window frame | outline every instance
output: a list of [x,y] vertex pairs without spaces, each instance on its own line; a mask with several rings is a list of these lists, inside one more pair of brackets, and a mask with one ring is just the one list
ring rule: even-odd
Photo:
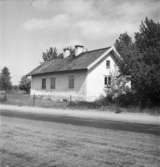
[[75,79],[73,75],[70,75],[68,78],[68,88],[70,89],[74,89],[75,85]]
[[110,69],[110,60],[106,60],[106,69]]
[[46,89],[46,85],[47,79],[46,78],[42,78],[41,85],[41,87],[44,91]]
[[104,77],[104,83],[105,87],[110,88],[112,84],[112,76],[110,75],[108,75]]
[[50,89],[56,89],[56,77],[51,77],[50,80]]

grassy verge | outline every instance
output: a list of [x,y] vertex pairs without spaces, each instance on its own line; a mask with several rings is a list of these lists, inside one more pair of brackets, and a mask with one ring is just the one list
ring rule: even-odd
[[12,92],[7,94],[7,101],[3,102],[3,104],[8,104],[24,106],[35,106],[49,108],[65,108],[78,109],[85,110],[89,109],[91,110],[106,111],[110,111],[118,113],[125,112],[133,112],[142,113],[156,114],[160,114],[160,109],[159,107],[151,108],[141,108],[137,106],[121,107],[117,105],[113,104],[111,104],[107,105],[104,101],[88,102],[81,101],[79,102],[70,102],[58,101],[54,101],[49,98],[35,97],[35,98],[27,94],[25,94],[21,92]]
[[119,113],[123,112],[140,113],[147,113],[151,114],[158,115],[160,114],[160,109],[159,107],[149,108],[143,108],[136,106],[122,107],[115,104],[111,104],[107,105],[108,104],[102,104],[98,101],[99,102],[85,102],[81,101],[83,102],[72,102],[68,104],[68,107],[72,108],[81,109],[96,109],[100,111],[109,111]]
[[4,104],[9,104],[23,106],[35,106],[49,108],[55,107],[56,108],[66,108],[67,104],[66,102],[56,101],[56,102],[50,99],[50,98],[35,97],[28,95],[30,94],[25,94],[22,92],[9,92],[11,93],[7,93],[7,100],[4,102],[0,102]]

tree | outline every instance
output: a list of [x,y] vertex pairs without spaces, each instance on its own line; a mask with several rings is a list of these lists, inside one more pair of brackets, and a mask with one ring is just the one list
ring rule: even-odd
[[6,90],[7,91],[11,89],[12,87],[10,73],[8,68],[6,67],[4,67],[1,72],[0,77],[0,89],[2,90]]
[[27,76],[23,76],[21,79],[19,86],[20,89],[25,91],[27,93],[31,92],[30,91],[31,85],[31,81]]
[[56,47],[52,48],[54,47],[50,47],[48,51],[47,49],[46,52],[43,52],[43,56],[42,57],[44,61],[44,62],[53,60],[58,58],[58,53]]
[[135,89],[139,95],[143,102],[144,102],[148,101],[152,103],[157,104],[160,102],[160,25],[159,21],[158,23],[154,22],[151,18],[151,20],[147,18],[141,23],[139,32],[135,34],[135,47],[136,45],[135,62],[134,60],[131,74],[132,72],[132,82]]
[[130,74],[131,78],[132,88],[136,94],[138,99],[141,104],[159,104],[160,98],[160,23],[156,22],[151,19],[146,18],[143,22],[142,20],[139,30],[139,32],[135,33],[135,42],[133,42],[131,38],[126,34],[128,33],[121,34],[118,40],[116,40],[115,46],[117,48],[124,60],[124,64],[120,67],[122,74]]
[[119,38],[116,40],[115,45],[116,48],[122,57],[123,58],[123,62],[120,63],[120,70],[122,74],[130,74],[131,70],[132,62],[134,61],[131,59],[135,58],[133,56],[133,52],[135,49],[134,44],[131,37],[126,33],[122,33],[124,34],[120,34]]

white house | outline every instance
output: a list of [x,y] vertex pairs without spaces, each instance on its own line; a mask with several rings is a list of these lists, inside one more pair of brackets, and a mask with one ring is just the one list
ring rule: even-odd
[[112,83],[112,74],[118,75],[119,70],[117,62],[122,59],[114,47],[110,47],[93,50],[89,51],[84,51],[84,46],[76,45],[75,48],[75,55],[70,55],[68,48],[64,52],[64,59],[58,59],[48,62],[43,63],[29,73],[32,77],[31,86],[31,95],[49,96],[54,99],[68,99],[72,98],[72,100],[78,100],[93,101],[105,95],[105,89],[110,87]]

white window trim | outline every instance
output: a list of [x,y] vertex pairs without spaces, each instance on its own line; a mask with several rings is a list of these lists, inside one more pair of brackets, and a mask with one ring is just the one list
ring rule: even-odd
[[[110,75],[105,75],[104,78],[104,84],[106,88],[111,88],[112,83],[112,76]],[[108,84],[108,80],[109,76],[111,79],[110,83],[111,82],[110,84]],[[105,80],[107,77],[107,83],[106,85]]]

